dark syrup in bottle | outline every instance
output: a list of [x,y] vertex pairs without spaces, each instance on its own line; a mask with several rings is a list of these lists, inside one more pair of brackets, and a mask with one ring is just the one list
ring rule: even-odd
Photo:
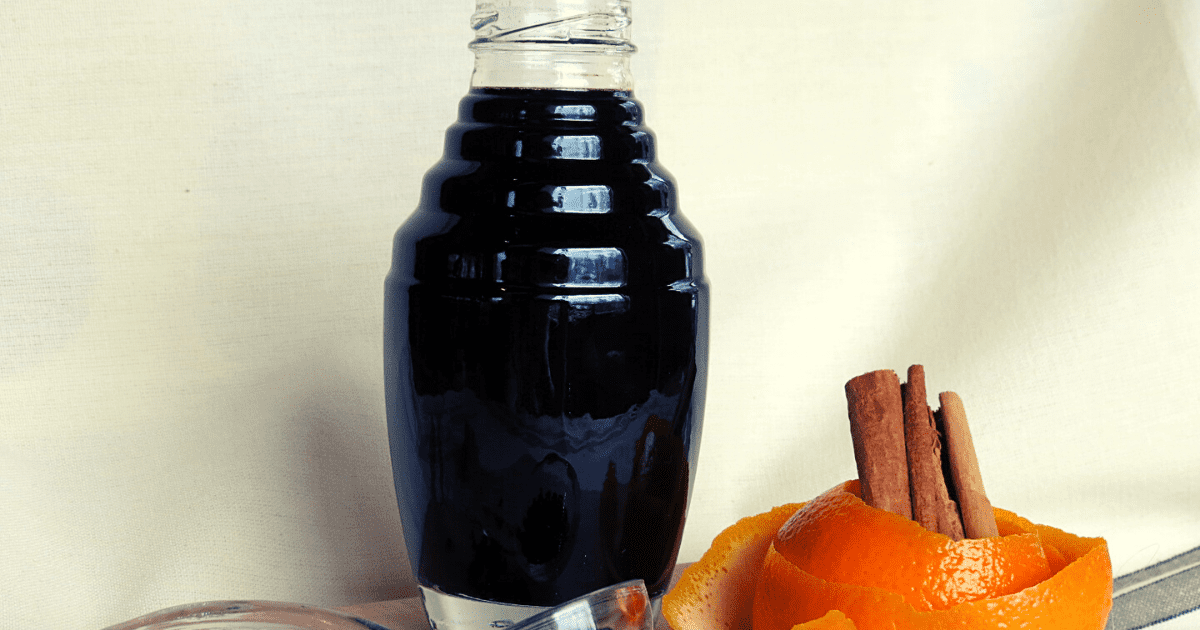
[[708,291],[701,266],[701,243],[694,229],[677,213],[675,184],[654,159],[654,137],[643,125],[641,106],[625,91],[475,88],[461,101],[458,122],[448,130],[445,156],[426,176],[419,208],[395,235],[393,267],[386,281],[385,342],[388,418],[394,471],[410,560],[421,584],[453,595],[546,607],[625,579],[642,578],[653,597],[663,593],[676,560],[699,444],[707,351]]

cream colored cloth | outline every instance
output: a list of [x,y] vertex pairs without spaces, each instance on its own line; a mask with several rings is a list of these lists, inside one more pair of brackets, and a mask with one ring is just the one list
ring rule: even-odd
[[[1200,543],[1200,3],[1099,1],[929,2],[634,2],[637,94],[658,137],[659,158],[678,180],[683,211],[706,237],[707,273],[713,287],[712,342],[703,446],[681,560],[696,560],[717,533],[737,518],[814,495],[855,474],[842,386],[868,370],[925,364],[931,391],[955,390],[965,402],[992,503],[1075,533],[1108,538],[1115,572],[1128,573]],[[382,389],[382,286],[394,231],[416,204],[421,174],[435,162],[470,75],[468,0],[77,2],[25,0],[0,9],[0,628],[98,628],[165,606],[206,599],[259,598],[332,606],[413,596],[388,463]]]

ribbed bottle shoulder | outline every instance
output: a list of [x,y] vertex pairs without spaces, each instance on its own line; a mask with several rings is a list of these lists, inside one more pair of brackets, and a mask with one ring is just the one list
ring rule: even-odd
[[475,161],[501,160],[558,161],[653,162],[655,153],[653,132],[644,126],[641,106],[629,93],[591,90],[487,89],[471,90],[460,104],[458,121],[446,131],[446,156]]

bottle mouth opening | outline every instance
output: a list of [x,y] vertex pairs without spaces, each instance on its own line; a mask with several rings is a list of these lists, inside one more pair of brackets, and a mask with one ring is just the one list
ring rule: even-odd
[[480,2],[471,20],[471,26],[477,35],[469,46],[472,50],[494,45],[577,46],[614,49],[621,52],[633,52],[637,49],[630,42],[631,15],[628,0],[607,0],[598,7],[596,0],[585,0],[585,6],[568,2],[555,2],[543,7],[536,2],[506,6],[502,3]]

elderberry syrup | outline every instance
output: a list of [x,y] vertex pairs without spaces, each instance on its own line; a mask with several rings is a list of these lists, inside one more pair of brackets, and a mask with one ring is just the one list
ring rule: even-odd
[[[513,621],[545,608],[620,581],[643,578],[652,597],[661,597],[675,564],[696,466],[704,398],[708,329],[708,291],[703,274],[700,238],[678,211],[674,180],[655,160],[654,140],[628,84],[627,18],[609,41],[538,43],[524,51],[502,36],[513,30],[534,38],[521,20],[547,20],[545,13],[513,12],[514,3],[480,2],[480,13],[497,13],[473,45],[478,60],[472,86],[446,136],[444,157],[426,175],[418,208],[397,231],[385,293],[385,365],[388,425],[394,475],[409,557],[435,627],[468,627]],[[626,19],[628,0],[581,0],[563,5],[591,4]],[[500,612],[471,608],[482,601],[500,604]],[[594,27],[616,27],[622,20],[601,20]]]

